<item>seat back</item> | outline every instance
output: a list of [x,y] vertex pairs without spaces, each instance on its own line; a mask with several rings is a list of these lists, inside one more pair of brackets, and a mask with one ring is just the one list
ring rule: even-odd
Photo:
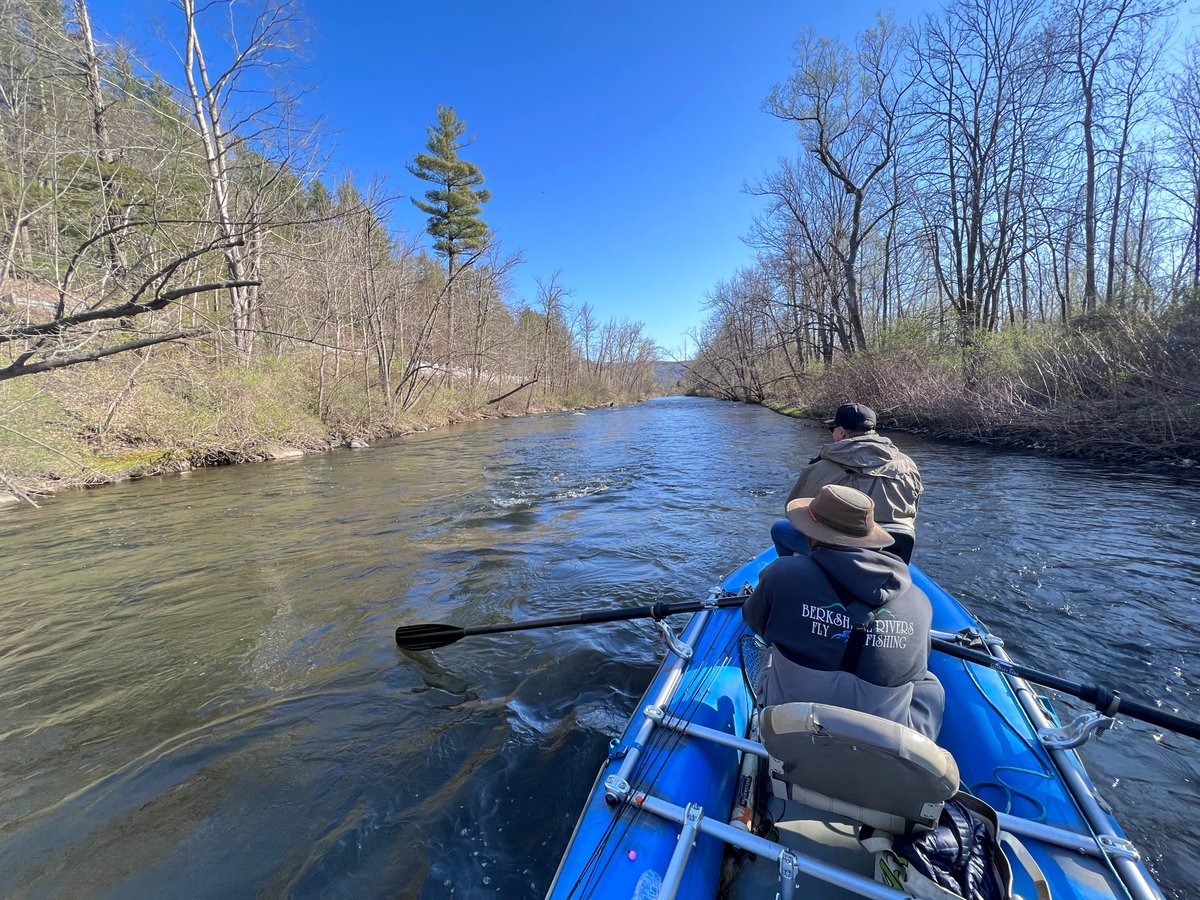
[[925,736],[905,726],[858,711],[818,703],[789,703],[763,709],[760,719],[760,737],[771,757],[770,773],[776,792],[793,800],[896,834],[933,828],[937,824],[944,802],[955,794],[959,786],[959,772],[953,757]]

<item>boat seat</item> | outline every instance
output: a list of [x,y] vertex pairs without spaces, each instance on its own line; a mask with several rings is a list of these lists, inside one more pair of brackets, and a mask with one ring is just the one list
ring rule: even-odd
[[770,755],[770,773],[773,790],[778,796],[897,835],[930,830],[937,824],[945,801],[959,791],[959,770],[951,754],[925,736],[906,726],[858,711],[823,704],[804,702],[765,707],[760,716],[760,739]]

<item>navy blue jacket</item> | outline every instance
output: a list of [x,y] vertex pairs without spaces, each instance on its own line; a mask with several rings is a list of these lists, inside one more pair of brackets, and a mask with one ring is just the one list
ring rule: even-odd
[[[898,557],[881,551],[818,546],[808,555],[785,556],[762,569],[759,582],[743,609],[744,621],[771,646],[768,663],[759,676],[759,703],[764,706],[796,701],[820,702],[855,709],[896,721],[935,739],[940,727],[945,696],[940,684],[927,668],[932,611],[928,597],[912,583],[907,566]],[[865,629],[858,654],[848,653],[855,625]]]

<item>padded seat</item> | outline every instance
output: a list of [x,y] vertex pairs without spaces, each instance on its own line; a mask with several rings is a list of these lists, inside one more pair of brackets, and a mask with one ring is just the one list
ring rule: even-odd
[[944,802],[959,790],[959,771],[951,754],[920,733],[897,723],[853,710],[816,703],[789,703],[763,709],[759,723],[761,740],[770,755],[770,772],[774,792],[791,800],[895,834],[929,830],[937,824]]

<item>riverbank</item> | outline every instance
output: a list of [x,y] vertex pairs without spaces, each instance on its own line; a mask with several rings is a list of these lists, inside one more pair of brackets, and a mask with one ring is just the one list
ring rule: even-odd
[[1126,315],[1098,315],[1065,328],[982,336],[969,351],[950,352],[928,344],[924,337],[898,331],[882,336],[879,348],[837,359],[829,368],[812,366],[798,374],[745,381],[712,391],[715,379],[707,378],[708,392],[758,403],[788,415],[825,419],[843,402],[862,402],[877,411],[881,428],[916,433],[939,439],[1119,465],[1151,464],[1187,468],[1200,466],[1200,305],[1193,304],[1159,323]]
[[1200,441],[1182,439],[1177,433],[1169,443],[1148,443],[1139,437],[1138,424],[1113,420],[1080,420],[1048,411],[1035,418],[999,422],[969,417],[936,419],[929,411],[917,412],[887,406],[886,399],[861,393],[847,392],[828,395],[823,403],[810,405],[772,399],[764,400],[761,405],[784,416],[821,421],[827,419],[841,402],[860,402],[877,410],[880,430],[905,432],[953,442],[1024,451],[1039,455],[1092,460],[1106,464],[1149,465],[1184,468],[1200,467]]
[[1011,323],[1000,331],[960,334],[918,317],[900,319],[873,333],[867,347],[818,355],[820,347],[805,342],[803,334],[767,346],[751,341],[701,348],[688,366],[685,388],[690,393],[756,403],[824,419],[844,401],[859,401],[876,409],[882,428],[909,431],[940,439],[1125,465],[1153,464],[1189,468],[1200,464],[1200,298],[1184,297],[1149,311],[1122,305],[1103,308],[1065,323]]
[[1171,428],[1171,440],[1164,442],[1148,442],[1145,438],[1147,426],[1161,431],[1163,423],[1152,410],[1135,417],[1133,421],[1056,414],[1053,410],[1042,411],[1035,417],[1023,418],[1013,417],[1003,421],[989,420],[986,415],[963,415],[961,409],[946,411],[933,406],[917,411],[890,406],[884,396],[873,396],[868,392],[826,390],[821,401],[766,399],[760,405],[784,416],[824,422],[842,402],[860,402],[877,410],[880,430],[907,432],[947,441],[1026,451],[1040,455],[1094,460],[1108,464],[1149,464],[1187,468],[1200,467],[1200,441],[1194,434],[1190,438]]
[[62,491],[208,467],[281,459],[361,445],[465,422],[607,406],[636,401],[643,397],[576,394],[559,398],[532,385],[497,402],[489,402],[489,390],[449,386],[430,389],[420,404],[406,410],[365,402],[352,377],[332,385],[318,385],[286,360],[267,360],[249,369],[198,365],[194,358],[161,354],[151,362],[134,357],[0,384],[0,507],[21,503],[37,505],[38,499]]

